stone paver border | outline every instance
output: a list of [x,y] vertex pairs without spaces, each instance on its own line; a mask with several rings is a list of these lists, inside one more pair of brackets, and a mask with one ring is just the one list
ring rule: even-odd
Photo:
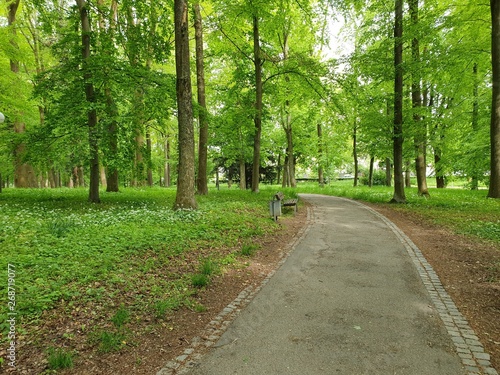
[[405,247],[409,255],[414,263],[421,278],[430,296],[432,301],[440,316],[452,340],[464,366],[470,375],[476,375],[480,374],[491,375],[498,375],[498,372],[491,366],[490,355],[486,353],[483,346],[474,331],[460,312],[449,295],[444,288],[438,276],[426,259],[420,250],[411,240],[411,239],[386,217],[375,210],[359,202],[349,200],[363,207],[381,219],[389,226]]
[[245,289],[208,324],[200,336],[194,338],[191,342],[191,346],[183,352],[183,354],[168,362],[156,375],[178,375],[187,374],[196,363],[200,361],[203,355],[205,349],[212,347],[219,339],[243,308],[248,305],[255,296],[285,262],[297,243],[301,241],[308,231],[312,222],[312,208],[308,205],[306,223],[288,244],[283,247],[283,255],[276,268],[270,272],[260,284],[256,286],[250,286]]
[[[445,290],[439,278],[418,247],[393,223],[386,217],[370,207],[359,202],[344,198],[339,198],[348,200],[368,210],[388,225],[405,247],[417,270],[430,296],[432,301],[442,320],[469,375],[500,375],[491,365],[490,356],[484,349],[477,336]],[[306,235],[312,222],[312,208],[308,207],[306,224],[302,229],[285,247],[283,257],[280,261],[277,268],[269,273],[260,285],[248,287],[239,294],[237,298],[221,311],[216,318],[209,323],[201,336],[194,338],[191,343],[191,347],[185,350],[183,354],[166,364],[156,375],[178,375],[187,374],[196,363],[200,361],[203,355],[202,349],[212,347],[218,340],[241,310],[250,302],[287,259],[295,245]]]

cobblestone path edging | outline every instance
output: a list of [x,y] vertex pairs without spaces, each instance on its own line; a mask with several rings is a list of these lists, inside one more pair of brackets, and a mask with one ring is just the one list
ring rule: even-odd
[[[375,210],[359,202],[349,200],[373,213],[388,225],[405,247],[415,266],[430,296],[432,301],[442,320],[469,375],[500,375],[491,365],[490,356],[485,350],[474,331],[457,308],[452,299],[445,290],[439,278],[418,247],[393,223],[387,218]],[[207,325],[201,336],[194,338],[191,343],[191,347],[185,350],[183,354],[166,364],[156,375],[178,375],[187,374],[196,363],[200,361],[204,353],[203,349],[212,347],[218,340],[241,310],[247,305],[269,280],[287,259],[295,245],[306,235],[312,222],[312,208],[307,207],[307,223],[290,242],[284,247],[284,255],[274,270],[270,272],[260,285],[248,287],[239,294],[237,298],[221,311],[216,318]]]
[[283,250],[283,256],[275,269],[271,271],[259,285],[247,287],[208,324],[200,336],[194,338],[191,342],[191,346],[183,352],[183,354],[168,362],[156,375],[178,375],[187,374],[196,363],[200,361],[206,349],[213,346],[244,307],[248,305],[255,296],[285,262],[297,243],[306,235],[310,227],[312,220],[312,208],[307,206],[307,216],[306,223],[288,244],[286,244]]
[[498,375],[498,372],[491,366],[490,355],[486,353],[483,346],[473,330],[469,325],[467,321],[459,311],[451,298],[445,290],[438,276],[426,259],[418,247],[393,223],[387,218],[375,210],[359,202],[352,201],[365,208],[381,219],[388,225],[403,244],[414,263],[421,278],[452,340],[464,366],[470,375],[476,375],[480,374],[489,375]]

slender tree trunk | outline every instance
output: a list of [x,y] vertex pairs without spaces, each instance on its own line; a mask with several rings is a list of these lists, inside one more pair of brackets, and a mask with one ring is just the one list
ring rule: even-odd
[[147,160],[147,183],[149,187],[153,187],[153,181],[152,162],[152,158],[151,160],[152,154],[152,144],[151,135],[148,127],[146,131],[146,140]]
[[492,73],[493,71],[492,79],[493,85],[492,106],[490,130],[491,156],[491,170],[488,197],[493,198],[500,198],[500,2],[496,0],[490,0],[492,23]]
[[[104,164],[106,167],[106,182],[101,184],[106,186],[106,192],[119,192],[118,167],[117,168],[118,149],[118,123],[116,119],[119,115],[117,106],[113,97],[111,87],[109,81],[104,81],[104,94],[106,105],[105,109],[107,114],[108,120],[106,124],[107,142],[107,149],[104,156]],[[111,12],[111,20],[109,28],[113,33],[116,28],[116,22],[118,15],[117,4],[117,0],[112,0],[110,8]],[[99,26],[100,32],[105,33],[106,31],[106,21],[101,13],[99,20]],[[98,6],[103,7],[104,5],[104,0],[98,0]]]
[[395,81],[394,88],[394,123],[393,142],[394,164],[394,194],[391,202],[396,203],[406,203],[404,187],[403,168],[403,79],[403,42],[402,38],[403,34],[403,0],[395,0],[395,17],[394,38],[395,42],[394,53]]
[[[473,88],[473,100],[472,123],[472,131],[474,134],[478,132],[479,128],[478,124],[479,114],[478,85],[479,87],[478,72],[478,67],[477,63],[474,63],[473,68],[474,85]],[[471,190],[478,190],[479,180],[479,169],[476,161],[477,157],[473,157],[471,169],[472,169],[471,178]]]
[[435,147],[434,150],[435,173],[435,175],[437,188],[445,188],[446,186],[446,179],[441,166],[442,153],[440,149],[441,148]]
[[354,187],[358,187],[358,177],[359,165],[358,161],[357,144],[357,121],[355,118],[354,122],[353,133],[353,149],[354,169]]
[[164,170],[164,186],[166,187],[170,187],[171,183],[171,178],[170,173],[171,175],[170,158],[170,141],[168,135],[165,141],[164,150],[165,159]]
[[254,14],[253,19],[253,30],[254,52],[255,79],[256,91],[255,113],[254,118],[255,129],[254,138],[253,163],[252,178],[252,186],[251,190],[256,193],[259,192],[260,172],[260,154],[261,144],[262,122],[262,106],[263,94],[262,71],[262,63],[260,47],[260,41],[258,17]]
[[281,153],[278,153],[277,168],[277,183],[279,186],[281,179],[282,166],[281,163]]
[[282,186],[284,188],[289,186],[289,169],[288,154],[288,150],[285,155],[285,159],[283,167]]
[[[23,161],[26,150],[24,143],[19,143],[14,150],[14,186],[20,188],[33,188],[38,187],[38,183],[36,177],[33,167],[29,164]],[[8,8],[8,24],[11,29],[11,36],[10,43],[13,49],[17,50],[19,49],[16,41],[16,27],[15,27],[17,11],[19,7],[20,0],[10,1]],[[20,121],[21,114],[16,114],[14,121],[14,133],[23,133],[26,131],[24,123]],[[19,74],[19,62],[12,59],[10,61],[10,68],[12,73]]]
[[109,87],[105,88],[106,110],[110,119],[107,129],[108,143],[109,148],[107,158],[106,191],[109,192],[119,192],[119,177],[117,164],[118,152],[118,122],[115,120],[118,115],[118,110],[112,96],[111,89]]
[[[414,139],[415,150],[416,154],[416,168],[418,195],[428,197],[430,196],[427,185],[426,176],[426,145],[427,131],[426,122],[421,120],[421,116],[419,112],[422,106],[422,100],[420,76],[420,52],[419,39],[415,36],[412,41],[412,56],[414,67],[412,74],[412,106],[414,111],[413,116],[414,124],[416,128]],[[419,0],[409,0],[409,7],[413,28],[418,30],[419,18]]]
[[176,196],[174,209],[196,209],[197,205],[195,197],[195,152],[193,119],[192,102],[192,92],[190,70],[189,34],[188,13],[188,5],[186,0],[174,0],[174,6],[176,79],[176,90],[178,110],[178,145],[179,153],[178,174]]
[[89,136],[90,162],[90,174],[89,201],[93,203],[100,203],[99,192],[99,180],[100,176],[99,169],[98,144],[97,115],[95,107],[96,100],[92,80],[92,74],[88,66],[88,62],[91,56],[90,52],[91,32],[91,28],[88,13],[87,4],[85,0],[76,0],[77,5],[80,13],[80,17],[82,28],[82,68],[85,85],[85,93],[89,108],[87,112]]
[[370,161],[369,172],[369,176],[368,183],[370,188],[373,187],[373,179],[374,165],[375,157],[373,156],[371,156]]
[[392,165],[391,160],[390,158],[386,158],[385,160],[385,164],[386,182],[386,186],[390,187],[391,185],[392,187]]
[[102,186],[106,186],[107,182],[106,173],[105,167],[101,166],[100,169],[100,182]]
[[239,163],[239,168],[240,174],[239,172],[240,178],[239,187],[241,190],[245,190],[246,188],[246,166],[245,161],[243,157],[241,157]]
[[411,186],[411,164],[409,160],[406,161],[405,174],[405,186],[406,188],[410,188]]
[[286,130],[287,146],[287,173],[288,182],[287,186],[294,188],[296,188],[295,169],[295,162],[293,152],[293,139],[292,128],[287,114],[287,126]]
[[320,187],[324,187],[324,183],[323,164],[323,145],[322,132],[322,128],[321,124],[317,123],[318,144],[318,182]]
[[199,1],[193,5],[195,17],[194,27],[195,31],[196,57],[197,87],[197,92],[199,108],[199,130],[198,169],[196,185],[197,185],[197,193],[201,195],[208,195],[208,190],[207,168],[208,158],[208,151],[207,147],[208,143],[208,120],[206,104],[205,88],[204,65],[203,36],[203,27]]

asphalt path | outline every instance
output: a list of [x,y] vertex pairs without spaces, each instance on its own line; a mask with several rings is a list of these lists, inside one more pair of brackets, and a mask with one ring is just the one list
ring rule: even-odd
[[262,375],[365,374],[452,375],[469,374],[471,370],[466,368],[432,298],[403,242],[386,221],[365,206],[346,199],[316,195],[301,195],[301,199],[309,201],[313,208],[308,229],[281,267],[248,305],[242,310],[209,352],[182,373],[194,375]]

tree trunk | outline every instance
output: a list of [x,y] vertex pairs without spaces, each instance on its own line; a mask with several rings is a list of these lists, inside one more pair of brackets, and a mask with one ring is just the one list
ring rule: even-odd
[[[23,161],[26,150],[24,143],[19,143],[14,150],[14,186],[20,188],[33,188],[38,187],[38,183],[36,177],[33,167],[29,164]],[[11,36],[10,43],[14,49],[19,50],[16,40],[16,29],[15,25],[16,21],[16,14],[19,6],[20,0],[10,2],[8,6],[8,24],[11,29]],[[20,114],[17,114],[14,123],[14,133],[25,133],[25,124],[19,120]],[[10,68],[13,73],[18,74],[19,72],[19,62],[11,59],[10,62]]]
[[[473,100],[472,123],[472,130],[473,134],[477,133],[479,129],[478,123],[479,115],[479,111],[478,88],[479,84],[478,75],[478,67],[477,63],[474,63],[473,68],[473,75],[474,79],[473,88]],[[474,156],[472,160],[471,172],[471,190],[478,190],[479,180],[479,170],[476,162],[477,158]]]
[[318,182],[320,187],[324,187],[323,163],[323,148],[322,129],[321,124],[317,123],[318,144]]
[[100,169],[100,182],[102,186],[106,186],[107,182],[106,173],[105,167],[101,166]]
[[500,3],[496,0],[490,0],[492,23],[492,78],[493,86],[492,105],[490,131],[491,155],[491,170],[488,197],[493,198],[500,198]]
[[277,168],[277,183],[279,186],[281,179],[282,166],[281,163],[281,153],[278,153]]
[[287,114],[287,126],[286,130],[287,146],[287,176],[288,182],[287,186],[294,188],[296,188],[295,169],[295,162],[293,152],[293,139],[292,128]]
[[152,161],[151,157],[152,153],[152,146],[151,135],[148,127],[146,131],[146,140],[147,160],[147,185],[150,187],[154,186],[153,185],[153,180],[152,165]]
[[395,41],[394,54],[395,80],[394,87],[394,122],[393,143],[394,165],[394,194],[391,202],[396,203],[406,203],[404,187],[403,168],[403,79],[403,42],[402,38],[403,34],[403,0],[395,0],[395,18],[394,37]]
[[239,162],[240,180],[239,186],[241,190],[245,190],[246,188],[246,166],[245,161],[243,157],[241,157]]
[[176,90],[178,110],[178,144],[179,154],[177,188],[174,209],[196,209],[197,205],[195,197],[195,156],[194,133],[192,103],[192,92],[190,70],[189,34],[188,13],[188,6],[186,0],[174,0],[175,46],[176,74]]
[[392,186],[392,165],[391,160],[390,158],[386,158],[385,163],[386,181],[386,186],[388,186],[388,187]]
[[405,175],[405,186],[406,188],[410,188],[411,186],[411,165],[410,161],[408,161],[406,162]]
[[119,192],[119,179],[117,163],[118,151],[118,123],[115,119],[118,115],[118,110],[111,93],[111,90],[108,86],[105,90],[106,106],[106,110],[111,120],[110,121],[107,128],[108,144],[109,148],[107,158],[108,158],[106,180],[106,192]]
[[284,188],[289,186],[289,169],[288,154],[288,150],[287,150],[285,155],[285,159],[283,167],[282,186]]
[[[421,116],[419,111],[422,106],[422,101],[420,75],[420,52],[419,39],[415,36],[412,41],[412,56],[414,67],[412,74],[412,106],[414,111],[413,116],[414,124],[416,128],[415,132],[414,141],[416,156],[416,173],[417,179],[418,195],[428,197],[430,196],[427,185],[426,176],[426,145],[427,131],[426,122],[421,120]],[[414,30],[418,30],[419,18],[419,0],[409,0],[409,7],[412,23]]]
[[170,163],[170,141],[168,135],[165,141],[164,152],[165,156],[164,173],[164,187],[170,187],[171,183],[171,178],[170,174],[171,170]]
[[206,105],[204,66],[203,35],[203,27],[199,1],[192,7],[194,8],[195,20],[194,24],[195,32],[196,56],[197,88],[197,92],[199,108],[199,129],[198,162],[198,171],[196,184],[197,186],[197,193],[201,195],[208,195],[207,165],[208,161],[208,119]]
[[353,149],[354,169],[354,181],[353,186],[356,187],[358,186],[358,174],[359,166],[358,162],[357,145],[357,127],[356,118],[354,122],[353,133]]
[[374,156],[371,156],[370,160],[369,173],[368,184],[370,188],[373,187],[373,181],[374,163],[375,159]]
[[88,104],[87,116],[88,120],[90,158],[90,174],[89,201],[93,203],[100,203],[99,192],[99,182],[100,174],[99,170],[98,141],[97,116],[95,105],[96,100],[92,80],[92,74],[87,64],[91,56],[90,52],[91,36],[91,28],[87,8],[87,4],[85,0],[76,0],[77,5],[80,13],[80,17],[82,28],[82,67],[85,89],[86,100]]
[[435,168],[436,184],[437,188],[445,188],[446,186],[446,179],[441,166],[441,151],[438,147],[434,148],[434,154]]
[[[117,164],[118,148],[118,123],[116,119],[118,116],[118,109],[112,95],[112,91],[110,87],[109,82],[105,82],[104,94],[106,101],[106,111],[110,120],[107,124],[107,138],[108,147],[105,164],[107,168],[106,179],[106,192],[119,192],[119,177]],[[110,28],[113,32],[116,28],[116,22],[118,15],[117,4],[117,0],[112,0],[110,8],[111,12],[111,19]],[[103,33],[105,31],[105,20],[101,15],[100,22],[100,27]],[[103,0],[99,0],[98,4],[103,7]]]
[[263,94],[262,71],[262,63],[260,47],[260,41],[258,17],[254,14],[253,19],[253,31],[254,53],[255,78],[256,92],[255,112],[254,119],[255,128],[254,139],[253,159],[252,182],[252,186],[251,190],[256,193],[259,192],[260,172],[260,152],[261,144],[262,122],[262,106]]

